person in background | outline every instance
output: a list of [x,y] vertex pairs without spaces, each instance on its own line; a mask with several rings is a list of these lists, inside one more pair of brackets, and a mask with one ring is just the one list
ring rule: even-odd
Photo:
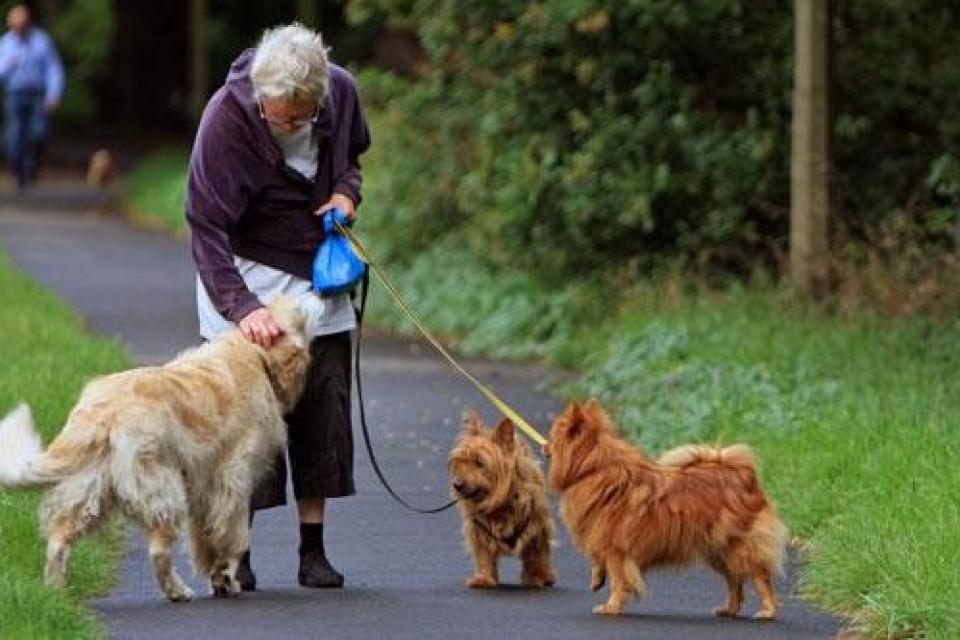
[[7,160],[19,191],[35,179],[40,155],[48,134],[48,117],[59,105],[64,86],[64,72],[59,56],[52,40],[44,30],[32,25],[30,11],[25,5],[17,5],[8,11],[7,22],[9,30],[0,40],[0,78],[5,90],[4,115],[4,141]]
[[[186,213],[198,275],[197,298],[201,335],[206,339],[235,326],[250,340],[267,347],[281,332],[264,303],[281,293],[295,296],[311,309],[312,359],[304,394],[288,419],[291,475],[300,524],[299,584],[309,587],[341,587],[345,579],[327,560],[323,537],[326,499],[354,495],[350,386],[350,332],[357,324],[349,294],[320,299],[311,289],[312,262],[323,236],[322,215],[336,207],[353,219],[360,200],[361,173],[358,158],[371,144],[352,76],[342,68],[330,62],[320,34],[296,23],[266,31],[256,48],[243,52],[233,63],[224,85],[210,99],[201,119],[189,162]],[[256,490],[252,506],[258,510],[285,503],[286,466],[281,458],[276,473]],[[237,575],[242,587],[252,591],[257,583],[247,553]]]

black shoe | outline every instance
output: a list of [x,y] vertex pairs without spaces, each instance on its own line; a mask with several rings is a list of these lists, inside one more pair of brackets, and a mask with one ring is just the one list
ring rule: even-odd
[[256,576],[251,568],[250,559],[250,553],[248,550],[242,557],[236,572],[236,578],[243,591],[256,591]]
[[344,583],[344,577],[332,567],[322,551],[318,550],[312,550],[301,554],[298,578],[300,586],[315,588],[341,588]]

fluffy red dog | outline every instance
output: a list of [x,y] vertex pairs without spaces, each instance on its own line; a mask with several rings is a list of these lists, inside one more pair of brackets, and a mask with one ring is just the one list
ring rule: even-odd
[[582,406],[572,402],[553,425],[545,452],[550,459],[549,484],[561,494],[562,516],[579,548],[592,562],[591,588],[598,590],[610,577],[610,596],[606,603],[595,608],[594,613],[619,615],[631,594],[642,595],[645,588],[643,576],[650,567],[686,564],[701,559],[725,577],[728,588],[727,602],[714,612],[722,616],[737,616],[743,602],[743,581],[750,577],[762,601],[755,618],[774,619],[778,605],[771,578],[781,571],[785,549],[786,529],[758,482],[752,450],[744,444],[721,448],[691,445],[669,451],[653,461],[618,435],[596,400]]

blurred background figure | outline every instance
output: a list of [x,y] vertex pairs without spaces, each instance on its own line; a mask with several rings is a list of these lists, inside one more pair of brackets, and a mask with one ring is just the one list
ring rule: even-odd
[[5,88],[4,119],[4,142],[8,163],[19,191],[25,188],[36,176],[38,162],[48,131],[48,116],[58,107],[64,86],[64,76],[62,64],[52,40],[44,30],[32,25],[30,11],[25,5],[15,5],[7,14],[8,31],[0,40],[0,76]]

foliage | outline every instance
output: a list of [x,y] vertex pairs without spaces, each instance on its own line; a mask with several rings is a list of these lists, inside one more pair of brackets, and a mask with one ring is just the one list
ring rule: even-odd
[[[391,279],[405,297],[415,301],[416,310],[433,332],[457,340],[459,350],[467,354],[481,354],[509,359],[530,358],[550,358],[559,364],[573,366],[594,343],[583,335],[583,324],[603,316],[602,302],[606,288],[585,283],[553,292],[523,272],[499,273],[470,258],[467,251],[454,245],[442,244],[413,260],[407,269],[388,269]],[[376,292],[371,298],[370,318],[375,324],[393,327],[412,336],[417,330],[402,317],[390,299]]]
[[58,9],[50,28],[51,34],[59,49],[65,66],[66,88],[60,113],[64,117],[75,120],[89,119],[95,115],[99,107],[97,92],[98,83],[107,71],[107,63],[115,28],[114,3],[110,0],[71,0],[58,3]]
[[838,169],[835,173],[839,212],[857,227],[905,209],[920,227],[929,223],[938,231],[945,214],[953,227],[960,222],[960,209],[954,180],[952,198],[943,189],[949,186],[944,170],[947,157],[952,157],[953,166],[960,151],[960,122],[949,115],[958,108],[958,95],[950,88],[960,83],[960,54],[946,42],[960,25],[960,5],[926,0],[914,2],[857,0],[837,4],[835,77],[836,99],[835,155]]
[[[5,255],[0,255],[0,293],[10,305],[0,317],[0,329],[5,337],[0,346],[0,415],[4,415],[19,402],[27,401],[47,442],[58,431],[84,383],[93,376],[117,370],[128,364],[121,347],[101,339],[91,339],[84,331],[80,318],[68,311],[64,304],[12,269]],[[99,637],[103,632],[94,616],[79,600],[105,592],[116,572],[120,531],[112,528],[106,534],[82,541],[72,556],[68,590],[45,588],[42,578],[45,549],[37,529],[36,507],[39,496],[36,492],[22,493],[0,492],[0,616],[0,638],[76,638]]]
[[[469,117],[443,105],[438,99],[444,88],[438,85],[412,88],[403,81],[388,74],[365,70],[358,79],[374,142],[372,149],[361,160],[365,177],[363,215],[362,227],[371,229],[390,241],[378,248],[383,260],[406,260],[428,238],[439,237],[463,223],[463,207],[468,205],[462,184],[462,167],[473,163],[474,151],[462,141],[469,139],[472,125]],[[428,114],[435,132],[426,136],[416,124],[424,114]],[[390,108],[396,99],[403,102],[403,107]]]
[[[747,6],[736,0],[681,2],[652,0],[611,3],[604,0],[465,0],[461,2],[354,0],[348,5],[353,21],[387,18],[400,25],[416,24],[432,65],[420,81],[408,84],[363,77],[365,96],[390,124],[388,142],[406,150],[379,158],[391,184],[377,204],[401,213],[405,227],[427,225],[420,244],[456,226],[490,261],[559,279],[618,266],[637,276],[679,257],[705,274],[745,275],[778,265],[787,243],[789,121],[792,80],[792,3],[784,1]],[[835,24],[837,106],[835,183],[840,221],[852,239],[864,241],[868,225],[903,210],[942,247],[960,212],[946,172],[960,145],[960,127],[946,115],[960,108],[956,91],[960,62],[950,36],[960,23],[960,10],[931,0],[909,3],[858,0],[838,4]],[[392,254],[407,254],[421,247],[401,235]]]

